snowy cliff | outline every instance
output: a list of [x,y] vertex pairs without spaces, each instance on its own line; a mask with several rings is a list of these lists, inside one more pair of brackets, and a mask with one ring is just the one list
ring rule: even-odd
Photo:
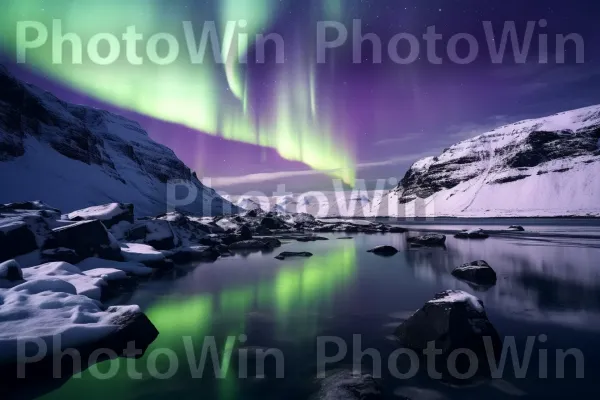
[[438,156],[425,158],[414,163],[396,188],[382,199],[378,215],[484,217],[515,216],[527,217],[536,216],[600,216],[600,105],[564,112],[544,118],[527,120],[504,126],[451,146]]
[[[168,148],[153,141],[137,123],[106,111],[67,103],[36,87],[20,82],[0,65],[0,177],[0,203],[38,199],[65,210],[72,210],[99,204],[117,202],[134,204],[137,215],[156,215],[167,211],[167,182],[174,180],[184,180],[198,192],[194,202],[186,206],[179,206],[181,210],[201,214],[219,214],[229,210],[230,204],[200,182],[192,171]],[[187,190],[180,186],[181,193],[177,193],[178,198],[185,198]]]

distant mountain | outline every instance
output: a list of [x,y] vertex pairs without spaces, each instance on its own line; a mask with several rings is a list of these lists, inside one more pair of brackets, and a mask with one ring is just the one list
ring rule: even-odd
[[[204,186],[190,169],[168,148],[153,141],[138,123],[106,111],[67,103],[36,87],[19,81],[0,65],[0,171],[0,203],[31,200],[40,200],[66,211],[104,203],[117,202],[134,203],[137,215],[154,215],[166,212],[167,182],[171,180],[185,180],[197,190],[196,201],[179,209],[199,214],[219,214],[229,209],[230,203],[221,198],[214,190]],[[188,190],[180,188],[179,198],[185,198]]]
[[527,120],[504,126],[452,146],[436,157],[427,157],[414,163],[396,188],[379,200],[381,207],[378,214],[398,215],[484,217],[515,216],[600,216],[600,105],[564,112],[544,118]]

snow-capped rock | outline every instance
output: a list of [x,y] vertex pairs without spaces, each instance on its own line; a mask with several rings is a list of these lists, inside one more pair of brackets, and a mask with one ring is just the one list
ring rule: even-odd
[[74,211],[66,215],[68,220],[74,221],[89,220],[94,219],[99,220],[104,224],[106,228],[110,228],[115,225],[124,222],[134,223],[134,206],[131,204],[111,203],[109,204],[89,207],[81,210]]
[[600,138],[600,105],[565,112],[544,118],[527,120],[504,126],[451,146],[438,156],[425,158],[414,163],[396,188],[383,199],[387,203],[388,209],[384,214],[406,216],[460,216],[464,217],[600,215],[600,206],[597,200],[600,196],[600,150],[597,143]]
[[[117,202],[134,204],[138,216],[155,215],[169,211],[167,207],[167,182],[184,181],[197,192],[196,200],[191,204],[177,208],[198,214],[215,215],[230,212],[232,206],[212,189],[205,187],[191,170],[168,148],[153,141],[139,124],[107,111],[67,103],[34,86],[20,82],[0,65],[0,175],[0,181],[4,184],[0,193],[0,202],[40,199],[64,210],[75,210],[99,204]],[[177,198],[185,198],[189,188],[179,187],[183,193],[176,192]]]
[[[476,374],[486,376],[489,372],[485,366],[488,356],[496,356],[501,346],[500,337],[488,318],[482,301],[476,297],[466,292],[458,290],[447,290],[436,295],[397,328],[395,334],[401,346],[418,351],[424,350],[433,342],[436,349],[441,350],[442,357],[446,358],[454,351],[458,349],[470,349],[477,358],[479,368],[475,368]],[[459,357],[456,366],[456,370],[465,371],[471,367],[471,358],[463,359]],[[457,378],[452,371],[444,370],[439,371],[449,379]],[[445,362],[440,362],[439,365],[451,365]],[[491,344],[489,349],[485,341]]]

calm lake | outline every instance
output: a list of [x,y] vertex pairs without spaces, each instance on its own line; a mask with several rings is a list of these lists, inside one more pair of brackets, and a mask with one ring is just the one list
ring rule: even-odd
[[[596,220],[482,220],[477,222],[456,220],[414,223],[414,229],[458,229],[465,228],[504,229],[515,222],[538,234],[492,237],[483,241],[455,239],[449,234],[446,249],[407,249],[406,234],[351,235],[352,239],[340,240],[345,234],[325,234],[330,240],[311,243],[290,242],[270,254],[256,253],[221,259],[214,263],[179,268],[170,277],[142,284],[133,292],[114,300],[118,304],[139,304],[161,333],[142,359],[104,362],[70,380],[61,388],[43,396],[45,400],[84,399],[89,400],[178,399],[309,399],[317,390],[317,336],[338,336],[348,343],[348,356],[330,369],[352,367],[352,335],[361,334],[362,348],[376,348],[381,352],[385,398],[392,399],[409,392],[413,399],[502,399],[520,395],[525,398],[541,398],[574,396],[587,397],[600,391],[600,221]],[[398,324],[437,293],[447,289],[461,289],[478,296],[484,303],[490,320],[502,336],[514,336],[522,359],[527,337],[536,337],[527,378],[518,380],[510,367],[503,381],[466,387],[451,387],[420,374],[409,380],[395,379],[387,371],[387,356],[397,348],[390,336]],[[267,363],[264,379],[257,378],[252,357],[246,379],[238,378],[241,363],[235,352],[239,349],[279,348],[285,356],[285,378],[276,379],[274,365]],[[486,291],[477,291],[449,274],[454,267],[479,259],[485,260],[498,272],[498,284]],[[216,380],[209,360],[202,379],[193,379],[189,363],[198,364],[202,347],[207,337],[214,337],[226,373],[223,379]],[[575,358],[566,358],[564,380],[556,377],[555,349],[579,349],[585,357],[584,379],[575,379]],[[401,250],[395,257],[383,258],[366,252],[377,245],[391,245]],[[312,258],[280,261],[273,258],[281,251],[308,251],[314,254]],[[547,349],[547,379],[540,379],[540,349]],[[372,358],[363,358],[364,372],[373,369]],[[153,366],[168,379],[160,379],[149,371]],[[537,340],[539,335],[547,335],[546,343]],[[333,344],[327,354],[336,352]],[[186,346],[196,350],[191,355]]]

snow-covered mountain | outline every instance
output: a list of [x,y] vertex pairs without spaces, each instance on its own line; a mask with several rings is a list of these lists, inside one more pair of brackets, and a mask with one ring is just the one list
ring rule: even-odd
[[[64,210],[72,210],[94,205],[115,202],[134,204],[137,215],[155,215],[167,212],[167,181],[183,180],[198,191],[193,203],[178,208],[185,211],[201,214],[219,214],[230,209],[230,203],[221,198],[214,190],[204,186],[190,169],[168,148],[153,141],[138,123],[106,111],[67,103],[36,87],[19,81],[0,65],[0,167],[0,203],[38,199]],[[178,198],[185,198],[188,190],[179,185]]]
[[505,216],[600,216],[600,105],[564,112],[544,118],[527,120],[504,126],[452,146],[436,157],[428,157],[415,162],[396,188],[380,200],[381,206],[377,215],[490,217]]

